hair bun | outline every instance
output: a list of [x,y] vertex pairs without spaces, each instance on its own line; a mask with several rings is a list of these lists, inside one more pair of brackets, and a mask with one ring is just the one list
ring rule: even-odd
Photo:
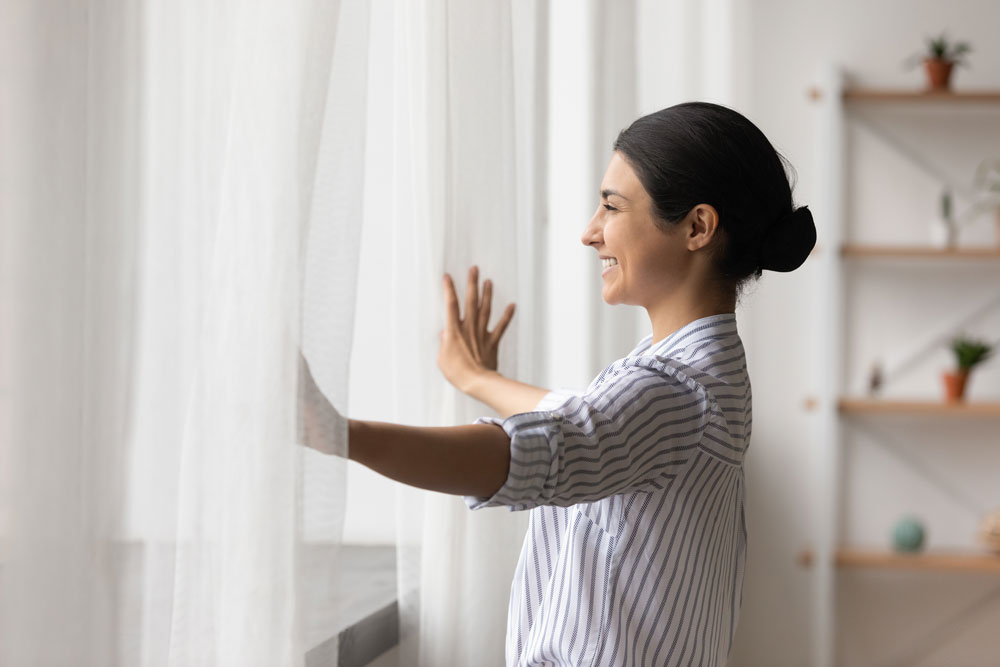
[[761,249],[760,262],[761,269],[779,272],[790,272],[799,267],[810,254],[816,243],[817,235],[813,217],[807,206],[803,206],[790,212],[771,226],[765,233]]

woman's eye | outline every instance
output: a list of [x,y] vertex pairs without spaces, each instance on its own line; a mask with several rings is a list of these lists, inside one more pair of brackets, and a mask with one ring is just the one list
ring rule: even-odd
[[604,208],[609,211],[614,211],[619,210],[609,204],[605,203],[604,205],[603,203]]

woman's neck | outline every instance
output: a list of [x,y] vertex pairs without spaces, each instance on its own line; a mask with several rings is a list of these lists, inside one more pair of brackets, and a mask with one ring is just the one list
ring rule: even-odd
[[718,314],[735,313],[735,296],[728,298],[708,300],[691,298],[685,299],[672,299],[646,308],[653,330],[652,344],[659,342],[692,321]]

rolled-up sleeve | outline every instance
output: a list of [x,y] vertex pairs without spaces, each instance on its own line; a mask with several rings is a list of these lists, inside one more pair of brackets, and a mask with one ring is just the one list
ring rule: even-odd
[[507,418],[481,417],[475,423],[491,423],[502,427],[511,440],[510,466],[506,482],[492,497],[465,497],[471,510],[501,505],[518,511],[542,505],[569,506],[631,491],[656,489],[680,470],[697,449],[712,411],[711,400],[703,387],[685,376],[666,373],[645,367],[620,367],[614,378],[580,394],[564,390],[547,394],[532,411],[513,415]]

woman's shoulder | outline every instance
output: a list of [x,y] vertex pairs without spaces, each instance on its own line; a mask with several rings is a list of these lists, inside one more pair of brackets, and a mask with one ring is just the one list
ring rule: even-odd
[[637,346],[638,353],[631,353],[617,362],[624,368],[633,367],[642,367],[671,376],[682,376],[703,384],[715,385],[720,382],[727,383],[742,382],[746,374],[746,363],[745,350],[739,335],[734,327],[723,330],[716,328],[703,336],[692,336],[686,341],[680,341],[676,344],[653,345],[651,349],[648,344]]

